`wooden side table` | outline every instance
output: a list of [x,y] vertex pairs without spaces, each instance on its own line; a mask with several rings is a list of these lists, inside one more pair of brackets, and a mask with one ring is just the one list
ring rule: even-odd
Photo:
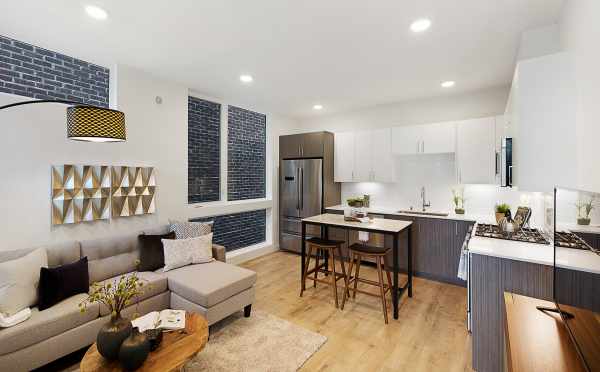
[[[186,315],[186,329],[178,331],[164,332],[161,344],[155,351],[151,352],[145,362],[138,370],[146,372],[151,371],[163,372],[172,371],[178,371],[199,352],[203,349],[208,340],[209,331],[208,324],[205,318],[198,314],[188,312]],[[95,342],[88,350],[84,356],[80,364],[80,368],[81,372],[109,372],[124,371],[121,367],[118,361],[109,361],[103,358],[99,353]]]

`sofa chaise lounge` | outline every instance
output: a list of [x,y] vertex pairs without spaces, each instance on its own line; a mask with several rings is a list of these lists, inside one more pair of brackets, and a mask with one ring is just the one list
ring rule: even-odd
[[[225,247],[213,245],[213,262],[186,266],[167,272],[139,272],[139,276],[145,283],[146,290],[134,303],[124,310],[123,315],[131,318],[134,313],[143,314],[168,308],[182,309],[199,313],[205,316],[210,325],[244,308],[245,316],[249,316],[255,293],[256,272],[225,263]],[[68,354],[92,344],[99,330],[110,318],[108,308],[95,304],[90,304],[85,312],[80,312],[78,304],[87,297],[85,293],[71,297],[43,311],[33,308],[31,318],[10,328],[0,329],[0,370],[23,371],[37,368]],[[138,239],[139,232],[122,236],[45,245],[49,266],[53,267],[74,262],[87,255],[90,283],[112,280],[124,274],[135,271],[140,249]],[[36,248],[0,252],[0,263],[24,256]],[[167,225],[144,231],[148,234],[163,234],[169,231]]]

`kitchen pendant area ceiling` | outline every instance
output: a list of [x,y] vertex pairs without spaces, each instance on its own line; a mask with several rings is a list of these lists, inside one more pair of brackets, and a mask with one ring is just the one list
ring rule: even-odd
[[[457,0],[453,1],[415,0],[367,2],[354,0],[302,1],[263,0],[259,1],[222,0],[218,1],[181,0],[176,2],[131,0],[104,0],[99,4],[110,16],[100,23],[85,13],[86,2],[67,0],[50,0],[43,3],[6,1],[0,3],[0,34],[110,67],[118,63],[135,67],[162,78],[174,81],[212,97],[220,98],[265,111],[299,117],[342,111],[378,104],[473,91],[490,87],[510,84],[521,33],[525,30],[555,23],[561,10],[562,0]],[[416,34],[409,28],[414,21],[423,18],[431,20],[431,28]],[[442,89],[439,84],[450,76],[458,83],[451,89]],[[240,74],[252,74],[253,84],[241,84]],[[328,110],[313,110],[316,99]]]

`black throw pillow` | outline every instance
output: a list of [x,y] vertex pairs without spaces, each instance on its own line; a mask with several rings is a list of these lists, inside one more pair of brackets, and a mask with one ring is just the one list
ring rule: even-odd
[[39,292],[39,298],[38,307],[40,311],[44,310],[54,305],[67,298],[80,293],[88,293],[89,287],[89,280],[88,261],[86,256],[76,262],[52,268],[41,267],[40,271]]
[[139,239],[141,244],[140,249],[140,262],[138,266],[138,271],[154,271],[160,268],[164,267],[164,256],[163,245],[161,239],[166,239],[175,240],[175,232],[170,232],[163,235],[139,235]]

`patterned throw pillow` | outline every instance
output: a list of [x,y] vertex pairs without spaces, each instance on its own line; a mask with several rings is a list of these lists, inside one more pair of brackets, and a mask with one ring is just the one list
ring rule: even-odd
[[165,265],[163,269],[164,272],[192,264],[197,264],[211,262],[214,260],[212,256],[212,240],[213,234],[211,233],[199,237],[187,239],[175,240],[162,239],[164,250],[164,257]]
[[199,237],[207,234],[211,233],[211,224],[202,222],[188,222],[170,221],[170,231],[175,232],[176,239],[186,239]]

